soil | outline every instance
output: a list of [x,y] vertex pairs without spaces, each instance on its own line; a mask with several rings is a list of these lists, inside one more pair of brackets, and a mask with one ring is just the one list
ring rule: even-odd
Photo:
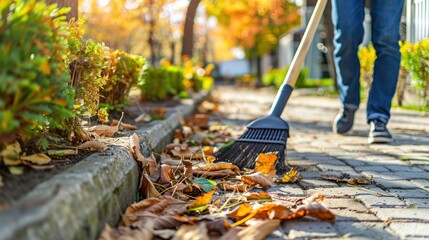
[[[84,151],[79,151],[78,155],[69,157],[62,159],[53,159],[54,168],[45,170],[36,170],[26,166],[24,166],[24,172],[20,175],[14,175],[10,173],[7,167],[5,167],[0,161],[0,176],[2,177],[3,187],[0,187],[0,211],[5,209],[9,206],[13,205],[17,200],[35,188],[39,184],[62,172],[85,158],[92,154],[92,152]],[[125,123],[136,125],[140,128],[148,123],[135,123],[134,119],[144,111],[146,113],[153,116],[154,114],[154,108],[163,108],[167,109],[166,115],[169,115],[168,110],[180,104],[179,102],[171,99],[161,102],[149,102],[147,101],[140,103],[140,106],[134,105],[124,109],[124,116],[122,121]],[[113,119],[119,120],[122,114],[121,112],[117,111],[110,114],[110,120]],[[91,125],[97,125],[101,123],[94,120]],[[31,148],[26,150],[31,152]]]

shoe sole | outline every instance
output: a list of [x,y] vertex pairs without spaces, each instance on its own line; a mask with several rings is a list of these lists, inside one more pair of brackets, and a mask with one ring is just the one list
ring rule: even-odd
[[386,143],[390,143],[394,140],[392,138],[384,137],[370,137],[368,138],[368,142],[369,144]]

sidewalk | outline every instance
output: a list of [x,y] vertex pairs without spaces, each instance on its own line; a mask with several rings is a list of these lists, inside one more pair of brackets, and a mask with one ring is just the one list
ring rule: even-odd
[[[299,197],[317,193],[325,196],[324,204],[337,216],[335,223],[331,224],[327,222],[305,219],[284,223],[281,231],[271,235],[269,239],[281,239],[282,235],[292,239],[296,238],[351,239],[418,239],[429,238],[429,175],[429,116],[418,112],[394,110],[388,127],[394,137],[394,142],[389,145],[367,145],[368,126],[366,123],[364,105],[357,113],[354,127],[348,136],[333,135],[331,126],[340,105],[338,99],[300,95],[300,90],[295,91],[286,107],[282,117],[290,124],[290,137],[288,141],[286,157],[289,165],[297,167],[304,179],[297,184],[291,184],[275,187],[270,190],[287,197]],[[248,121],[267,114],[276,93],[265,89],[257,90],[243,89],[230,86],[218,86],[212,93],[219,100],[222,117],[216,120],[223,124],[238,125],[245,125]],[[362,177],[372,180],[374,184],[366,185],[351,185],[325,180],[321,177],[328,174],[337,176]]]

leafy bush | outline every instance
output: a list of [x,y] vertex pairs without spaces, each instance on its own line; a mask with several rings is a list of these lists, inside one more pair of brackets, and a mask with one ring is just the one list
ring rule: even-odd
[[100,94],[100,102],[105,103],[111,105],[115,105],[122,104],[126,102],[126,97],[130,90],[131,86],[135,84],[140,74],[141,69],[145,63],[145,59],[141,56],[129,54],[122,51],[117,50],[110,52],[110,59],[108,68],[105,68],[102,75],[107,77],[107,81]]
[[[263,76],[262,81],[263,85],[266,86],[274,86],[277,90],[281,86],[285,78],[288,71],[289,67],[288,67],[284,69],[273,69],[271,70]],[[298,78],[295,85],[295,88],[302,88],[307,87],[305,81],[307,77],[308,73],[308,69],[304,68],[303,68],[298,76]]]
[[84,19],[77,21],[71,21],[68,26],[68,30],[70,34],[69,38],[67,39],[68,49],[65,59],[66,64],[69,66],[71,77],[71,84],[76,91],[74,110],[81,115],[87,114],[91,116],[97,113],[99,102],[100,89],[107,83],[108,75],[103,75],[110,63],[110,49],[103,44],[105,43],[99,43],[90,39],[85,41],[82,39],[84,32],[82,26]]
[[66,24],[64,14],[68,11],[56,9],[54,5],[47,6],[44,2],[33,0],[2,0],[0,4],[0,93],[0,143],[6,139],[12,140],[19,136],[24,142],[42,131],[68,128],[65,123],[69,118],[73,117],[73,113],[70,109],[73,102],[73,91],[68,85],[70,78],[67,72],[63,59],[66,49],[67,37]]
[[157,68],[146,65],[142,69],[141,73],[138,79],[138,86],[141,90],[143,99],[151,100],[153,101],[166,99],[168,95],[176,95],[181,92],[184,88],[183,83],[183,71],[180,67],[174,66],[170,66]]
[[414,87],[420,90],[422,96],[425,100],[427,105],[429,105],[428,93],[429,89],[429,39],[425,39],[421,41],[414,44],[408,43],[401,43],[401,50],[402,58],[401,65],[411,73]]

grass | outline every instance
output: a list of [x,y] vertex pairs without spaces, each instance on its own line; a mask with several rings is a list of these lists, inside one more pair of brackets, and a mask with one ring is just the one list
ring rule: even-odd
[[396,104],[395,104],[391,107],[396,108],[408,110],[411,110],[421,112],[429,112],[429,106],[424,106],[410,105],[406,105],[400,106]]

